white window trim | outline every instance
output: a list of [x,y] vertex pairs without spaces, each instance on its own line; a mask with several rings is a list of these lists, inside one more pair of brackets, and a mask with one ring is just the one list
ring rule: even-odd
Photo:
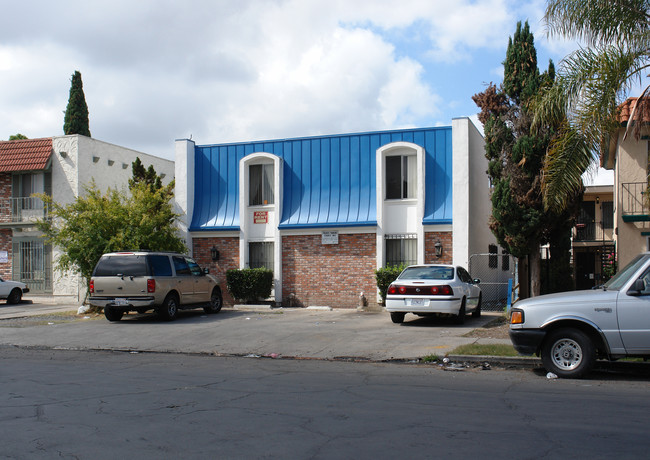
[[424,230],[422,222],[424,216],[425,168],[425,160],[424,149],[419,145],[408,142],[393,142],[380,147],[376,152],[376,185],[377,193],[376,197],[377,207],[377,255],[376,264],[378,269],[384,267],[386,256],[385,252],[384,209],[385,202],[393,203],[401,201],[405,203],[414,201],[414,199],[394,200],[385,200],[385,157],[392,155],[408,155],[410,152],[405,153],[404,150],[411,151],[416,155],[417,181],[416,197],[417,205],[417,221],[416,225],[417,243],[417,264],[423,264],[425,251]]
[[[283,162],[281,158],[273,154],[264,152],[258,152],[246,156],[241,159],[239,165],[239,203],[240,225],[239,246],[240,268],[246,268],[248,257],[248,247],[250,231],[246,217],[248,208],[260,209],[261,207],[267,209],[274,209],[273,220],[268,223],[274,230],[272,239],[264,241],[274,242],[274,290],[276,303],[282,301],[282,270],[281,235],[278,227],[281,219],[283,198],[282,196]],[[264,164],[273,163],[274,167],[274,204],[261,206],[249,206],[249,165]]]

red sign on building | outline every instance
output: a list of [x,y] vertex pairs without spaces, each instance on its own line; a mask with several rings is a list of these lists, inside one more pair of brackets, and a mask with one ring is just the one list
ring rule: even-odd
[[268,223],[268,211],[254,211],[254,223],[257,224],[264,224]]

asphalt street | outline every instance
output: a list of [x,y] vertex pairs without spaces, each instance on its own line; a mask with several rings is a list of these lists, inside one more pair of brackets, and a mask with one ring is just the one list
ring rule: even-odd
[[234,458],[331,459],[465,458],[507,459],[572,458],[581,459],[646,458],[650,444],[645,423],[650,406],[647,380],[598,374],[589,380],[549,380],[533,370],[489,370],[443,371],[439,366],[304,360],[254,359],[181,354],[58,350],[0,347],[0,433],[0,458],[25,459],[175,459]]

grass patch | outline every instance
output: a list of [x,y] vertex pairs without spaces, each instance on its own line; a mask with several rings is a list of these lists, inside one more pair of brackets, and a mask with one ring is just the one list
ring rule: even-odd
[[421,360],[425,363],[431,363],[440,361],[440,357],[432,354],[433,355],[428,355],[423,357]]
[[449,353],[450,354],[460,355],[500,356],[515,357],[519,355],[512,345],[504,344],[466,344],[458,347]]

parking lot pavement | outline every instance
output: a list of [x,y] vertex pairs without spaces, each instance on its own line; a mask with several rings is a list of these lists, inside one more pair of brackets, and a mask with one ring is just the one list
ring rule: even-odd
[[87,316],[71,322],[52,321],[30,327],[9,327],[9,320],[3,325],[1,320],[13,317],[77,310],[73,305],[46,305],[35,303],[26,303],[18,306],[6,306],[0,303],[0,345],[10,345],[57,348],[196,353],[258,357],[267,356],[324,359],[346,358],[378,361],[396,359],[413,359],[430,355],[443,356],[459,346],[483,340],[464,336],[469,332],[499,317],[498,313],[486,313],[480,318],[467,317],[465,325],[457,325],[447,319],[425,318],[408,315],[404,324],[393,324],[386,312],[362,312],[346,309],[336,309],[329,311],[298,309],[277,309],[261,311],[226,309],[215,315],[207,315],[200,309],[180,312],[178,320],[171,322],[162,322],[153,315],[126,315],[122,321],[112,323],[99,316]]
[[17,305],[8,304],[4,301],[0,301],[0,320],[17,318],[64,312],[72,311],[76,312],[78,308],[70,303],[57,303],[49,298],[39,299],[41,298],[25,298]]

